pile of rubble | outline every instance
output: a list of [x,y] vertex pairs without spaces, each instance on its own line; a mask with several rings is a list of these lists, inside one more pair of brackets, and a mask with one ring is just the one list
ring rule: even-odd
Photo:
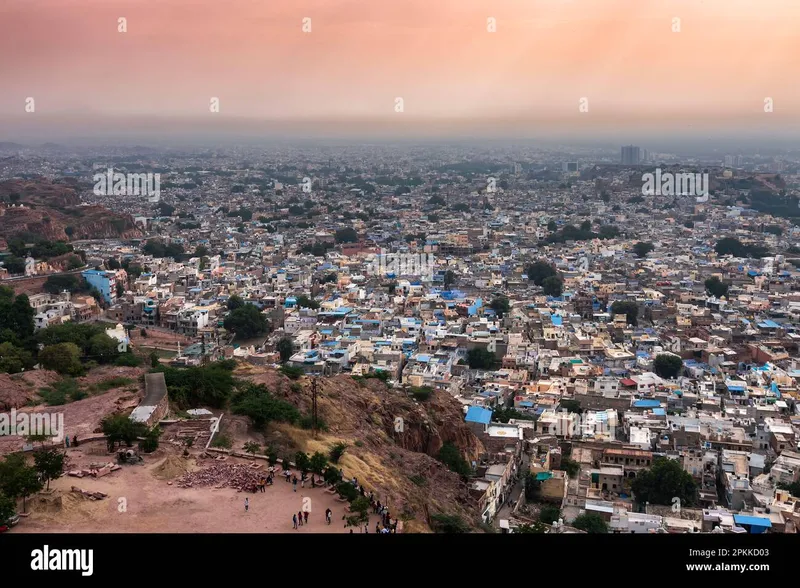
[[87,498],[94,500],[100,500],[105,499],[108,495],[104,493],[97,491],[94,492],[86,491],[72,485],[71,490],[73,492],[78,493]]
[[265,475],[258,464],[216,464],[205,469],[193,472],[189,472],[177,479],[177,486],[182,488],[212,486],[216,488],[230,487],[242,491],[255,492],[260,478]]
[[99,478],[117,470],[121,469],[119,465],[110,462],[105,464],[91,464],[88,469],[74,470],[67,471],[67,475],[80,478],[87,476]]

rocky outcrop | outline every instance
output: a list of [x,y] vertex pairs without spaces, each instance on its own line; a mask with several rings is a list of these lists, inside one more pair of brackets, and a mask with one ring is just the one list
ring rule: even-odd
[[78,239],[101,238],[131,238],[141,236],[141,232],[135,225],[131,216],[116,214],[101,206],[82,206],[76,188],[65,183],[52,182],[48,180],[18,180],[0,181],[0,238],[7,240],[18,234],[30,233],[42,236],[49,240],[57,240],[66,241]]

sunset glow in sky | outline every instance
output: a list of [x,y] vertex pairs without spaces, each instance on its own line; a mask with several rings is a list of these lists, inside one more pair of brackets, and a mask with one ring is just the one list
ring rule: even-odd
[[[644,118],[668,125],[687,119],[732,123],[764,117],[764,99],[774,99],[774,118],[793,126],[800,118],[800,2],[793,0],[67,0],[5,0],[0,7],[0,117],[18,124],[25,122],[25,98],[35,97],[37,117],[209,117],[209,98],[220,97],[220,116],[263,120],[393,118],[396,97],[403,97],[405,114],[412,118],[471,120],[566,120],[581,125],[580,115],[625,125]],[[117,18],[126,17],[128,32],[117,32]],[[589,113],[579,113],[579,99],[588,98]],[[312,31],[304,34],[301,20],[311,18]],[[487,32],[487,18],[496,18],[496,32]],[[680,32],[673,32],[674,17],[680,18]]]

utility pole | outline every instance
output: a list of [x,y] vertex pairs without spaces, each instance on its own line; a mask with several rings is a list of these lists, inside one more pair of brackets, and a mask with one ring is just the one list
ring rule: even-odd
[[312,427],[314,439],[318,437],[318,429],[317,425],[318,421],[317,398],[318,377],[314,377],[312,380]]

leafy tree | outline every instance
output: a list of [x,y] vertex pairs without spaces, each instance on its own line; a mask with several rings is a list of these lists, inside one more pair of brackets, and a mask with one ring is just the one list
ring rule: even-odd
[[330,465],[324,469],[323,478],[326,483],[333,485],[337,485],[341,481],[342,477],[341,472],[337,468],[332,465]]
[[294,351],[292,340],[290,337],[284,337],[277,343],[276,348],[280,355],[280,359],[282,363],[286,363],[291,357]]
[[121,266],[119,262],[116,258],[112,257],[110,257],[106,262],[106,267],[110,270],[116,270],[120,269]]
[[0,343],[0,372],[13,374],[18,373],[26,369],[31,369],[35,364],[31,353],[24,349],[17,347],[10,343]]
[[159,438],[162,432],[159,426],[157,425],[145,431],[142,439],[139,443],[140,449],[146,453],[152,453],[159,447]]
[[128,447],[132,447],[139,437],[145,437],[149,432],[147,427],[144,423],[132,421],[129,416],[122,414],[115,414],[108,416],[101,420],[101,430],[106,437],[107,445],[109,451],[113,451],[116,446],[124,443]]
[[728,285],[721,281],[719,277],[713,276],[705,280],[704,284],[707,291],[712,295],[718,298],[727,295],[728,291]]
[[497,360],[495,354],[482,348],[476,348],[468,351],[467,356],[467,362],[471,370],[472,369],[491,369],[495,364]]
[[[7,456],[0,464],[0,493],[12,499],[23,498],[23,511],[26,511],[26,500],[30,495],[34,494],[42,489],[43,484],[39,479],[36,469],[27,465],[23,454],[18,453]],[[5,520],[1,515],[0,521]]]
[[526,268],[526,274],[533,283],[538,286],[542,286],[546,278],[559,275],[553,266],[543,261],[537,261]]
[[633,252],[640,258],[645,258],[649,252],[653,251],[656,247],[650,242],[637,242],[633,247]]
[[572,526],[578,529],[583,530],[590,534],[603,534],[608,533],[608,525],[604,519],[600,515],[593,513],[585,513],[577,517],[572,524]]
[[590,231],[592,227],[591,222],[592,221],[586,220],[581,223],[580,229],[584,231]]
[[575,478],[579,474],[580,470],[580,464],[568,457],[563,457],[561,461],[561,469],[567,472],[568,478]]
[[543,534],[547,533],[547,528],[544,523],[538,521],[528,524],[521,524],[514,528],[513,533],[516,534]]
[[329,457],[331,462],[335,464],[338,463],[341,458],[344,454],[348,446],[342,442],[337,442],[331,449],[329,453]]
[[227,308],[232,311],[242,307],[246,304],[240,296],[236,295],[232,295],[227,302]]
[[118,347],[120,342],[104,333],[93,336],[89,342],[89,355],[94,359],[101,363],[109,363],[114,361],[119,355]]
[[337,484],[336,490],[340,497],[350,502],[354,501],[359,496],[359,492],[351,482],[347,481],[342,481]]
[[528,471],[524,479],[524,489],[526,501],[533,502],[537,501],[539,499],[541,482],[536,479],[536,474]]
[[472,468],[455,445],[449,442],[443,444],[437,455],[437,459],[443,463],[452,471],[459,474],[464,477],[469,477],[472,473]]
[[544,506],[540,509],[539,516],[539,520],[546,525],[550,525],[561,517],[561,513],[559,508],[557,506],[548,504]]
[[252,456],[260,452],[261,446],[257,443],[250,441],[245,443],[243,447],[244,451]]
[[555,297],[559,297],[563,292],[563,282],[561,278],[557,276],[550,276],[544,280],[542,285],[543,289],[545,295]]
[[16,512],[16,501],[12,498],[7,496],[2,492],[0,492],[0,525],[4,525],[6,521],[12,517]]
[[274,446],[270,445],[267,451],[267,459],[270,466],[275,466],[278,462],[278,454],[277,450]]
[[305,308],[316,309],[320,308],[320,304],[316,301],[312,299],[305,295],[301,295],[296,298],[298,308]]
[[638,305],[633,301],[615,301],[611,307],[612,314],[625,314],[627,323],[636,327],[638,316]]
[[351,227],[347,227],[337,230],[335,233],[335,241],[338,243],[350,243],[358,241],[358,235],[356,231]]
[[45,347],[39,354],[39,361],[44,368],[53,370],[63,375],[79,375],[83,373],[83,368],[80,358],[80,348],[73,343],[60,343],[58,344]]
[[558,226],[556,222],[552,220],[547,223],[547,230],[551,232],[555,232],[558,230]]
[[23,258],[12,255],[5,258],[3,262],[3,267],[11,274],[21,274],[25,272],[25,261]]
[[454,284],[456,279],[456,273],[452,270],[447,270],[444,275],[444,288],[447,290]]
[[60,477],[63,471],[66,454],[54,448],[52,449],[45,449],[34,452],[35,469],[46,484],[46,489],[49,490],[49,485],[51,480]]
[[232,400],[231,405],[233,413],[250,417],[255,427],[261,429],[271,422],[281,422],[296,423],[299,418],[299,411],[291,404],[274,396],[264,384],[255,384],[247,382],[241,385],[237,393]]
[[322,475],[326,468],[328,463],[328,459],[327,456],[320,452],[315,452],[311,457],[309,461],[309,469],[313,472],[317,474]]
[[435,514],[431,516],[431,526],[436,533],[449,534],[462,534],[469,533],[470,529],[466,522],[459,515]]
[[690,506],[695,504],[697,499],[697,485],[690,474],[684,470],[680,462],[666,458],[656,458],[651,467],[641,471],[634,480],[632,484],[632,490],[636,500],[640,505],[648,502],[661,505],[672,505],[676,497],[683,506]]
[[497,317],[502,319],[510,310],[510,306],[508,297],[503,296],[498,296],[493,299],[489,305],[491,309],[495,311]]
[[266,317],[255,305],[249,303],[230,312],[224,321],[224,326],[226,330],[233,332],[238,336],[245,339],[252,338],[267,333],[269,329]]
[[425,401],[431,396],[433,392],[432,388],[426,386],[421,387],[411,387],[409,390],[413,398],[419,401]]
[[351,502],[349,509],[351,514],[346,517],[346,526],[361,526],[369,523],[369,514],[370,502],[365,496],[359,496]]
[[306,474],[310,469],[310,459],[308,455],[304,452],[298,451],[295,456],[295,463],[296,467],[300,470],[302,474]]
[[674,379],[679,375],[683,367],[682,359],[679,356],[671,354],[658,354],[654,361],[654,370],[656,374],[663,378]]

